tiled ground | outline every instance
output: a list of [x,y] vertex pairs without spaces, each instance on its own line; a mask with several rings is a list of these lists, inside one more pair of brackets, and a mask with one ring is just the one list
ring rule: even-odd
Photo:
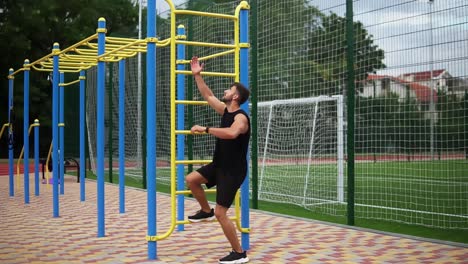
[[[22,187],[17,190],[15,197],[9,197],[7,176],[0,176],[0,263],[217,263],[217,259],[227,254],[230,249],[217,222],[191,224],[185,226],[185,231],[181,232],[176,231],[168,238],[157,243],[158,260],[148,261],[147,243],[145,239],[147,226],[146,205],[146,191],[134,189],[126,189],[126,214],[119,214],[118,186],[105,185],[106,201],[106,237],[97,238],[96,182],[86,181],[86,202],[79,202],[79,185],[74,177],[66,177],[65,194],[60,197],[60,217],[53,219],[51,189],[41,184],[41,193],[39,197],[34,196],[34,185],[31,178],[31,196],[29,204],[24,204]],[[468,245],[456,246],[411,239],[359,230],[312,221],[283,217],[252,210],[250,218],[252,231],[250,237],[251,247],[248,253],[252,263],[443,263],[468,263]],[[158,195],[158,234],[167,231],[169,224],[169,197],[165,195]],[[198,209],[195,202],[188,199],[186,203],[186,214]]]

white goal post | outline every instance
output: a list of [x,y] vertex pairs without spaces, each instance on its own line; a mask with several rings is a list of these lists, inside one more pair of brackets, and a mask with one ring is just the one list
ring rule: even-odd
[[296,99],[278,100],[258,103],[258,135],[260,172],[258,189],[259,199],[277,202],[284,202],[296,204],[303,207],[334,203],[344,203],[344,111],[342,95],[335,95]]

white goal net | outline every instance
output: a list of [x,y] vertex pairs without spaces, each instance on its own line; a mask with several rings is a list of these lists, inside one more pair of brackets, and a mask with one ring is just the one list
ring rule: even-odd
[[297,99],[279,100],[258,103],[258,156],[259,170],[258,191],[260,200],[290,203],[298,205],[306,208],[331,204],[342,204],[344,200],[344,125],[343,96],[323,96]]

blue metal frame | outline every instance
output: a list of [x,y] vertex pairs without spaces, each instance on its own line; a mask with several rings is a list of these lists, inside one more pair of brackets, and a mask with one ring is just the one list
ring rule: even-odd
[[[105,93],[105,61],[99,61],[97,67],[98,71],[97,78],[97,217],[98,237],[105,237],[105,208],[104,167],[104,145],[105,141],[104,134]],[[106,21],[104,18],[100,18],[98,22],[98,56],[99,56],[105,53],[105,35]]]
[[85,201],[85,170],[86,166],[85,157],[85,71],[81,69],[80,74],[80,95],[79,93],[80,101],[80,130],[79,134],[80,142],[80,165],[81,163],[80,170],[80,201]]
[[[177,100],[185,100],[185,74],[177,74]],[[183,164],[179,164],[177,167],[177,190],[179,191],[184,190],[185,186],[185,168]],[[177,134],[177,160],[184,160],[185,142],[185,136],[182,134]],[[185,112],[184,114],[185,108],[183,104],[177,104],[177,130],[184,130]],[[184,220],[184,195],[178,193],[177,198],[177,211],[177,220],[180,221]],[[177,60],[185,60],[185,45],[181,44],[177,44]],[[185,36],[185,29],[183,25],[179,25],[177,31],[177,36]],[[177,64],[177,70],[185,70],[184,64]],[[183,231],[185,226],[181,224],[177,226],[177,231]]]
[[40,183],[39,182],[39,124],[40,126],[39,121],[40,120],[36,119],[34,121],[35,126],[34,129],[34,150],[35,164],[34,162],[35,176],[34,178],[35,182],[35,196],[39,196],[40,192],[39,187]]
[[64,73],[60,71],[59,95],[59,149],[59,153],[58,151],[59,157],[59,170],[60,180],[59,178],[60,186],[60,194],[63,195],[64,193],[64,158],[65,154],[64,147],[64,88]]
[[14,158],[13,160],[14,148],[13,141],[14,139],[12,119],[13,117],[11,115],[13,111],[14,103],[13,96],[14,78],[15,77],[11,75],[15,72],[14,71],[11,67],[9,70],[9,84],[8,117],[8,121],[9,125],[8,130],[8,138],[9,172],[9,195],[14,197]]
[[[248,49],[247,45],[249,41],[248,38],[249,27],[248,20],[248,10],[242,9],[240,12],[240,28],[240,43],[245,45],[240,48],[240,82],[244,84],[247,87],[249,84],[249,62]],[[249,228],[249,179],[249,175],[250,173],[247,167],[247,175],[241,187],[241,224],[242,228]],[[241,240],[242,246],[244,250],[248,250],[250,248],[250,244],[249,233],[241,233]],[[246,113],[250,113],[247,100],[241,107]],[[247,160],[247,164],[249,164],[250,156],[250,151],[249,151],[246,158]]]
[[121,213],[125,213],[125,64],[126,60],[119,60],[119,199],[119,204],[120,202],[119,211]]
[[24,63],[24,108],[23,130],[24,128],[23,134],[24,142],[23,146],[24,150],[23,156],[24,160],[23,164],[24,170],[24,202],[28,205],[30,200],[29,193],[29,132],[28,134],[29,126],[29,77],[30,75],[29,60],[25,60]]
[[54,42],[53,48],[53,52],[55,52],[53,59],[53,73],[52,80],[53,84],[52,101],[52,143],[53,147],[52,154],[52,158],[53,190],[53,217],[59,217],[59,209],[58,176],[58,141],[58,101],[59,79],[59,59],[58,52],[60,52],[59,44]]
[[[156,46],[155,42],[147,42],[147,74],[146,104],[147,122],[146,126],[147,144],[147,195],[148,213],[147,211],[148,236],[155,236],[157,231],[156,218],[156,164],[156,132],[155,130],[156,124]],[[156,38],[156,0],[149,0],[147,4],[147,38]],[[157,259],[157,241],[148,241],[148,259]]]

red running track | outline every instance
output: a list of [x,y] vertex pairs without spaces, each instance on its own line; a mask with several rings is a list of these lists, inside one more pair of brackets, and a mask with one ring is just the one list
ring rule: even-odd
[[[7,162],[5,163],[0,163],[0,176],[8,176],[9,174],[9,163]],[[34,172],[34,161],[31,161],[29,165],[29,171],[30,173]],[[15,161],[13,167],[13,173],[16,174],[17,172],[17,161]],[[20,172],[21,174],[24,173],[24,167],[22,163],[20,165]],[[42,164],[39,164],[39,168],[40,172],[42,168],[41,165]]]

